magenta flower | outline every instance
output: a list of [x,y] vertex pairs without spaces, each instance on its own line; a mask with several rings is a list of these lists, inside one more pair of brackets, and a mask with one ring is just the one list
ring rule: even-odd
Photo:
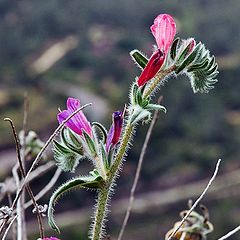
[[106,142],[106,150],[109,151],[110,146],[113,146],[117,144],[120,138],[121,133],[122,131],[123,121],[123,117],[124,113],[120,111],[115,111],[112,116],[113,118],[113,122],[109,131],[108,134]]
[[162,51],[165,55],[166,56],[169,49],[172,43],[176,33],[176,25],[174,20],[170,15],[166,14],[160,14],[155,18],[154,23],[150,28],[154,37],[155,37],[158,48]]
[[[82,130],[85,130],[91,137],[92,135],[92,129],[90,124],[82,111],[80,111],[67,121],[66,126],[70,128],[71,130],[80,135],[84,134],[83,133]],[[58,119],[59,124],[60,124],[65,120],[74,112],[81,107],[80,101],[78,99],[72,98],[68,98],[67,101],[67,110],[64,110],[59,113],[57,117]]]
[[154,23],[150,28],[154,37],[155,37],[158,48],[158,50],[152,54],[152,56],[143,70],[137,81],[138,86],[142,86],[154,77],[157,73],[163,64],[173,40],[176,33],[176,25],[173,18],[170,15],[166,14],[160,14],[155,18]]

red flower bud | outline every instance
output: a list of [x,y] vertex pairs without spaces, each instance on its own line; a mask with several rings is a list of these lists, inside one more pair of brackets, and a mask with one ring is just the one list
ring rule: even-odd
[[157,73],[161,67],[165,59],[165,56],[161,50],[157,50],[157,51],[153,53],[153,54],[149,60],[146,66],[143,70],[137,81],[138,86],[142,86],[147,82],[153,78]]

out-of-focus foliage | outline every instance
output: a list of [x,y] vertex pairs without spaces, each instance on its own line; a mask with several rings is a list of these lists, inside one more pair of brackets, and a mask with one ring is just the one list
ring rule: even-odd
[[[186,78],[170,79],[166,86],[162,88],[163,104],[168,110],[166,115],[162,114],[153,135],[146,157],[139,191],[144,191],[148,185],[148,190],[177,185],[180,179],[176,177],[181,167],[183,176],[189,180],[209,176],[216,159],[220,157],[224,158],[225,169],[233,169],[237,167],[240,154],[240,102],[239,97],[240,83],[239,79],[240,69],[240,33],[239,22],[240,0],[201,0],[197,1],[187,0],[170,0],[166,1],[154,0],[124,0],[120,1],[104,0],[73,0],[69,1],[57,0],[40,1],[36,0],[2,0],[0,4],[0,105],[1,117],[11,117],[17,124],[18,129],[22,124],[23,91],[28,91],[30,100],[30,108],[29,127],[35,131],[47,135],[56,125],[57,106],[63,106],[67,96],[79,97],[84,103],[91,101],[96,104],[89,113],[91,120],[105,119],[109,124],[112,110],[121,109],[127,101],[129,85],[140,72],[132,62],[128,53],[136,48],[150,55],[154,41],[149,28],[155,16],[164,11],[174,16],[177,21],[178,34],[184,38],[191,36],[204,43],[220,64],[219,82],[209,94],[193,94],[189,83]],[[145,127],[137,133],[137,140],[126,164],[119,183],[128,187],[130,180],[128,174],[134,170],[145,132]],[[1,150],[13,144],[8,124],[0,122],[0,137]],[[52,59],[42,72],[41,59],[45,56],[45,61]],[[83,203],[82,199],[76,193],[75,198]],[[216,214],[216,225],[222,226],[218,219]],[[124,195],[119,184],[119,195]],[[159,215],[159,224],[163,221]],[[226,213],[224,206],[221,211]],[[44,55],[49,51],[50,55]]]

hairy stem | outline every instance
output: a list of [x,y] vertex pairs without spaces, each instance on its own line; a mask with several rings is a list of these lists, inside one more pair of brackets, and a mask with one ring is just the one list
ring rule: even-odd
[[173,72],[176,68],[176,67],[174,64],[173,66],[165,70],[163,70],[159,71],[155,77],[154,78],[154,79],[148,87],[144,93],[144,96],[145,98],[151,96],[157,88],[158,84],[169,74]]
[[98,198],[96,210],[92,227],[92,232],[91,239],[94,240],[99,240],[103,238],[104,219],[105,219],[107,207],[108,200],[113,182],[116,177],[120,167],[123,158],[126,153],[127,148],[131,138],[132,137],[133,127],[129,120],[126,126],[123,137],[122,137],[120,145],[113,164],[108,174],[107,178],[106,183],[100,190],[98,194]]
[[118,172],[120,167],[121,167],[121,163],[123,159],[125,154],[126,154],[126,151],[131,139],[133,131],[133,126],[130,122],[130,118],[128,118],[128,121],[125,129],[124,134],[121,140],[121,144],[120,145],[117,153],[113,164],[109,172],[108,178],[109,182],[112,182],[116,176]]
[[108,198],[110,191],[110,186],[105,185],[99,190],[97,203],[96,210],[94,220],[92,228],[92,235],[91,239],[94,240],[98,240],[103,238],[104,236],[104,221],[106,214]]
[[[114,161],[107,175],[106,182],[105,180],[106,185],[101,188],[99,192],[98,198],[97,209],[95,213],[92,230],[92,240],[99,240],[103,238],[102,233],[103,228],[104,224],[104,219],[106,215],[107,206],[108,198],[110,194],[111,188],[116,178],[121,167],[122,161],[127,151],[128,146],[131,140],[133,134],[134,126],[131,122],[131,116],[129,116],[126,122],[126,126],[123,132],[124,132],[123,136],[120,141],[120,145],[117,153],[114,159]],[[144,98],[152,95],[156,89],[159,83],[169,74],[174,71],[175,67],[174,65],[168,69],[159,72],[153,81],[144,93]]]

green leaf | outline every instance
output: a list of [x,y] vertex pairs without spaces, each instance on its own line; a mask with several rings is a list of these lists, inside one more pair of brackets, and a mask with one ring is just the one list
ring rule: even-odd
[[107,137],[107,130],[106,129],[101,123],[97,122],[92,122],[92,125],[96,127],[100,130],[101,133],[103,138],[102,139],[102,140],[105,144]]
[[204,43],[203,45],[200,41],[198,44],[198,51],[199,53],[188,67],[186,67],[187,73],[188,77],[189,75],[191,85],[194,92],[206,93],[214,87],[213,85],[217,82],[216,78],[218,74],[218,70],[217,72],[218,66],[216,62],[215,63],[215,58],[214,56],[210,56],[209,50],[205,48]]
[[201,54],[199,53],[200,45],[199,43],[194,49],[186,58],[181,64],[182,65],[178,66],[176,70],[175,69],[176,74],[178,74],[193,62],[197,56],[197,55]]
[[175,39],[172,44],[170,51],[170,56],[172,60],[174,60],[176,56],[179,42],[180,40],[179,36],[178,38]]
[[202,63],[198,64],[191,65],[187,70],[189,72],[200,69],[205,68],[208,66],[209,62],[208,58],[207,60],[206,58]]
[[87,132],[83,129],[83,134],[85,138],[87,145],[90,151],[93,155],[96,155],[97,154],[95,144],[91,137],[87,134],[89,133],[85,133]]
[[189,74],[191,85],[195,94],[197,92],[204,93],[208,93],[209,91],[210,90],[214,88],[213,86],[217,81],[217,79],[215,79],[211,78],[211,74],[210,77],[207,72],[203,69],[204,70],[200,69],[189,73]]
[[136,83],[135,82],[132,86],[132,89],[131,94],[133,94],[129,97],[132,99],[130,99],[132,104],[135,105],[133,104],[137,104],[137,95],[138,87]]
[[163,111],[165,114],[167,111],[167,110],[164,106],[156,104],[148,104],[147,109],[150,110],[156,110]]
[[143,55],[139,50],[135,49],[136,50],[132,50],[130,53],[130,55],[136,64],[142,69],[144,69],[148,62],[149,61],[148,58]]
[[192,43],[190,42],[179,55],[177,61],[176,60],[176,65],[178,65],[182,63],[188,54],[191,47]]
[[106,169],[108,170],[110,167],[110,163],[109,163],[106,151],[106,147],[105,146],[102,142],[101,140],[100,142],[101,150],[101,154],[102,162],[103,162]]
[[53,144],[53,148],[54,158],[58,167],[62,169],[64,171],[69,171],[74,172],[80,160],[83,156],[72,151],[62,145],[56,141],[54,139]]
[[82,145],[68,128],[64,128],[61,132],[61,139],[65,146],[75,153],[83,155],[83,152]]
[[141,89],[138,89],[137,91],[136,98],[137,104],[141,106],[142,104],[142,99],[143,101],[142,96]]
[[48,212],[48,222],[50,227],[59,233],[60,233],[60,231],[55,222],[54,217],[54,207],[56,203],[56,202],[63,194],[76,188],[84,188],[97,189],[101,187],[103,183],[103,180],[101,176],[95,176],[89,175],[91,176],[84,176],[86,177],[81,176],[70,180],[65,183],[58,188],[53,194],[50,199],[49,203]]

